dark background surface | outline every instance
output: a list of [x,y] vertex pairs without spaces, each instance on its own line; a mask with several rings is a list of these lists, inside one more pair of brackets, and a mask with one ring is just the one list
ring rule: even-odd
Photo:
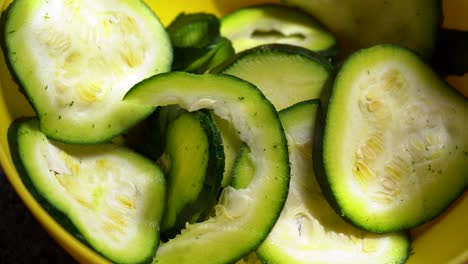
[[29,212],[13,189],[0,167],[0,264],[7,264],[11,263],[15,264],[32,263],[38,264],[75,263],[71,257],[46,233],[42,227]]

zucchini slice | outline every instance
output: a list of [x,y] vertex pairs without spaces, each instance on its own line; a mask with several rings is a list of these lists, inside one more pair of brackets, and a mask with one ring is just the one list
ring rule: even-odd
[[241,138],[250,148],[256,169],[255,175],[247,188],[238,191],[229,186],[224,189],[219,202],[215,208],[216,212],[214,216],[203,222],[189,225],[178,236],[160,246],[153,263],[231,263],[241,258],[258,246],[268,234],[278,217],[287,196],[290,173],[286,139],[276,110],[256,87],[247,82],[232,76],[211,74],[197,75],[181,72],[173,72],[158,75],[145,80],[137,85],[128,92],[124,99],[129,103],[155,105],[178,104],[191,112],[203,108],[210,108],[219,116],[233,123]]
[[468,120],[468,101],[437,76],[420,58],[410,51],[402,47],[390,45],[378,45],[355,53],[345,62],[334,83],[327,105],[326,116],[320,115],[315,151],[314,155],[316,174],[338,213],[364,229],[380,233],[412,228],[437,216],[468,187],[468,139],[466,135]]
[[152,75],[170,70],[172,59],[172,50],[170,41],[164,28],[157,17],[143,1],[123,0],[105,0],[101,1],[87,0],[16,0],[9,7],[5,16],[4,37],[7,58],[11,69],[35,110],[40,122],[40,128],[48,137],[65,142],[82,143],[93,143],[105,141],[129,128],[152,112],[155,107],[132,105],[122,102],[122,98],[129,89],[138,82]]
[[168,184],[168,199],[166,209],[161,226],[163,233],[172,238],[176,234],[184,227],[187,222],[193,223],[206,217],[216,203],[221,186],[221,182],[224,168],[224,156],[222,140],[210,112],[197,111],[192,113],[184,112],[168,125],[166,133],[166,150],[159,160],[162,168],[167,172]]
[[26,121],[15,121],[11,126],[8,133],[10,147],[13,158],[24,183],[42,206],[63,226],[79,239],[93,248],[100,254],[116,263],[145,263],[152,259],[159,244],[159,227],[166,199],[164,175],[155,163],[123,147],[107,144],[86,146],[82,145],[68,145],[50,140],[39,130],[37,119],[30,119]]
[[173,70],[175,71],[179,70],[194,73],[204,73],[211,69],[220,64],[235,54],[230,41],[226,38],[220,37],[207,47],[201,48],[183,48],[175,49],[174,52],[175,58],[173,66]]
[[220,34],[220,23],[218,18],[212,14],[204,13],[194,13],[188,14],[184,13],[180,13],[171,23],[167,28],[173,46],[179,48],[202,48],[207,46],[214,42],[216,38],[218,38]]
[[[331,80],[334,73],[334,68],[328,60],[316,53],[304,48],[285,44],[266,44],[242,52],[236,55],[221,65],[212,70],[211,72],[220,72],[238,77],[252,83],[257,86],[274,106],[278,111],[301,101],[319,98],[324,87]],[[230,183],[232,165],[237,155],[242,141],[238,139],[237,132],[230,126],[222,123],[215,119],[221,132],[225,146],[225,160],[226,168],[223,182],[224,186]]]
[[408,0],[404,1],[394,0],[333,0],[321,1],[299,0],[281,0],[288,5],[294,6],[302,9],[322,22],[336,37],[339,44],[340,56],[344,57],[357,49],[364,48],[383,43],[395,44],[405,46],[415,51],[425,58],[430,58],[436,43],[437,33],[442,21],[442,0]]
[[334,36],[327,30],[315,19],[306,13],[298,9],[276,4],[263,4],[242,8],[234,11],[221,18],[221,35],[231,40],[236,52],[240,52],[263,44],[276,43],[289,44],[302,47],[322,53],[328,56],[334,56],[336,52],[336,41]]
[[[331,207],[322,193],[319,185],[315,178],[312,159],[312,146],[315,116],[318,108],[318,100],[312,100],[299,103],[280,112],[280,118],[285,130],[288,140],[291,169],[291,179],[288,197],[280,217],[267,238],[256,251],[257,255],[266,263],[370,263],[404,263],[410,253],[410,240],[407,232],[384,234],[378,234],[367,232],[357,228],[344,220]],[[249,160],[248,151],[245,151],[235,169],[236,173],[234,179],[239,183],[248,181],[252,172],[248,163],[242,163]]]

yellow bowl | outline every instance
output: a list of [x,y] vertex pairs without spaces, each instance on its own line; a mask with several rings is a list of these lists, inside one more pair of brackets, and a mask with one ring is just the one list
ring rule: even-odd
[[[23,95],[19,92],[8,71],[3,55],[1,53],[0,62],[0,163],[13,187],[31,212],[52,237],[73,257],[81,263],[107,263],[107,261],[72,236],[53,220],[34,199],[22,183],[12,161],[7,140],[7,130],[13,119],[26,115],[33,115],[33,111]],[[468,230],[467,226],[468,220],[468,195],[466,191],[445,213],[433,221],[415,229],[411,230],[413,241],[413,254],[409,260],[408,264],[445,263],[468,263]],[[146,1],[153,9],[165,24],[169,23],[180,11],[188,12],[205,11],[221,15],[240,7],[255,3],[266,2],[276,2],[278,1],[244,0],[231,1],[227,0],[197,0],[174,2],[159,0]],[[444,23],[445,27],[468,30],[468,1],[462,0],[444,0],[443,5],[445,18]],[[450,83],[468,97],[468,75],[460,77],[448,77]],[[0,0],[0,6],[3,10],[7,7],[11,0]]]

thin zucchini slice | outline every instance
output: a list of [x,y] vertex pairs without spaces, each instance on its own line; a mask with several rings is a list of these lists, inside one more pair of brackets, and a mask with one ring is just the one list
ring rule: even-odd
[[153,263],[227,263],[234,262],[258,246],[261,241],[266,237],[277,219],[283,206],[288,191],[289,177],[289,164],[286,139],[276,111],[272,105],[254,85],[232,76],[211,74],[197,75],[180,72],[173,72],[158,75],[145,80],[130,90],[123,99],[129,103],[155,105],[178,104],[191,112],[203,108],[210,108],[219,116],[233,123],[241,138],[250,148],[256,169],[255,175],[247,188],[238,191],[229,186],[224,189],[219,202],[215,208],[216,212],[214,216],[203,222],[189,225],[178,236],[160,246]]
[[8,133],[10,148],[16,165],[24,183],[42,206],[61,224],[79,239],[93,248],[100,254],[116,263],[146,263],[152,259],[159,244],[159,227],[166,199],[164,175],[155,163],[123,147],[111,144],[91,145],[68,145],[50,140],[38,129],[38,122],[35,118],[27,121],[15,121],[10,128]]
[[240,52],[263,44],[276,43],[289,44],[299,46],[331,56],[336,53],[336,41],[334,36],[320,24],[317,20],[301,10],[285,6],[274,4],[263,4],[239,9],[221,18],[221,35],[231,40],[236,52]]
[[129,128],[150,114],[155,108],[141,105],[130,105],[121,101],[124,94],[136,83],[152,75],[170,70],[172,59],[172,50],[169,38],[158,18],[143,1],[117,0],[96,1],[92,0],[16,0],[10,6],[7,11],[3,28],[6,54],[11,69],[37,113],[40,123],[40,128],[48,137],[65,142],[82,143],[93,143],[105,141]]
[[207,216],[211,209],[217,203],[217,197],[221,187],[221,183],[224,167],[224,156],[221,136],[209,112],[196,111],[192,113],[184,112],[168,125],[166,135],[166,149],[159,161],[163,169],[167,172],[168,184],[168,199],[166,209],[160,229],[170,238],[174,237],[187,223],[193,223]]
[[[220,72],[238,77],[256,85],[273,104],[278,111],[301,101],[319,98],[323,89],[328,81],[333,77],[334,68],[328,60],[321,56],[307,49],[295,46],[282,44],[266,44],[241,52],[219,66],[210,71],[213,72]],[[231,181],[231,168],[238,153],[241,142],[238,138],[237,133],[233,128],[229,126],[217,121],[225,146],[225,160],[226,168],[223,182],[224,186]]]
[[[288,197],[280,217],[265,241],[260,245],[256,252],[260,259],[267,263],[366,263],[370,264],[379,263],[404,263],[410,252],[410,241],[407,232],[384,234],[377,234],[364,231],[347,222],[338,215],[328,203],[321,191],[320,187],[315,178],[312,159],[312,146],[315,116],[318,106],[318,101],[314,100],[299,103],[280,112],[280,118],[285,130],[288,140],[291,169],[291,179]],[[244,182],[249,179],[252,172],[248,163],[239,162],[235,169],[237,182]],[[240,160],[249,160],[247,150]]]
[[437,33],[442,21],[442,0],[408,0],[404,1],[394,0],[333,0],[321,1],[299,0],[282,0],[285,4],[303,9],[323,23],[336,37],[339,45],[340,56],[344,57],[357,49],[364,48],[383,43],[395,44],[405,46],[415,51],[425,58],[430,58],[436,43]]
[[468,139],[466,135],[468,120],[468,101],[437,76],[421,59],[407,49],[390,45],[379,45],[357,52],[346,61],[337,76],[327,104],[326,116],[320,115],[314,158],[316,174],[338,213],[364,229],[376,232],[390,232],[414,227],[435,217],[439,214],[466,189],[468,182]]

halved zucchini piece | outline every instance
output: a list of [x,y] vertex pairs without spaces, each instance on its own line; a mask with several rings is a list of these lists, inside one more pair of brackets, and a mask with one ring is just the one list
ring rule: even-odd
[[235,161],[238,152],[243,143],[238,134],[237,135],[237,131],[230,121],[224,119],[214,114],[214,120],[219,131],[222,139],[225,159],[224,163],[225,167],[224,168],[223,177],[221,185],[222,187],[226,187],[231,184],[231,171]]
[[426,58],[430,58],[436,43],[437,33],[442,21],[442,0],[408,0],[404,1],[392,0],[333,0],[321,1],[299,0],[282,0],[285,4],[303,9],[323,23],[337,38],[341,57],[344,57],[357,49],[364,48],[383,43],[395,44],[405,46],[415,51]]
[[[288,197],[279,219],[266,239],[255,252],[266,263],[366,263],[370,264],[379,263],[404,263],[410,252],[410,241],[407,233],[376,234],[364,231],[347,222],[338,215],[328,203],[321,191],[320,187],[315,178],[312,159],[312,146],[315,117],[318,106],[318,100],[312,100],[299,103],[280,112],[280,118],[285,130],[288,140],[291,169],[291,179]],[[252,172],[250,163],[243,163],[249,160],[248,151],[243,151],[243,157],[235,168],[234,182],[243,183],[248,182]]]
[[236,52],[240,52],[263,44],[278,43],[289,44],[299,46],[331,56],[336,53],[336,41],[333,35],[324,28],[317,20],[306,13],[298,9],[275,4],[264,4],[242,8],[234,11],[221,18],[221,35],[231,40]]
[[340,214],[362,228],[376,232],[387,232],[411,228],[432,219],[439,214],[466,189],[468,182],[468,139],[466,135],[468,120],[468,101],[450,87],[413,53],[404,48],[390,45],[379,45],[357,52],[347,60],[338,74],[332,89],[325,116],[320,116],[314,157],[316,173],[331,202]]
[[241,138],[250,148],[256,169],[255,175],[247,188],[238,191],[229,186],[224,189],[219,202],[215,208],[216,212],[214,216],[203,222],[189,225],[178,236],[159,247],[154,263],[227,263],[234,262],[258,246],[268,234],[278,217],[287,195],[289,180],[289,164],[286,139],[276,111],[272,105],[254,85],[232,76],[211,74],[197,75],[180,72],[173,72],[158,75],[145,80],[130,90],[124,99],[128,103],[156,105],[178,104],[189,111],[194,111],[203,108],[210,108],[219,116],[233,123]]
[[105,141],[127,129],[151,113],[155,107],[131,105],[121,101],[124,94],[136,83],[152,75],[170,70],[172,59],[172,49],[167,33],[157,17],[143,1],[117,0],[96,1],[92,0],[16,0],[8,7],[3,31],[7,58],[12,70],[36,112],[40,122],[40,129],[49,137],[61,141],[79,143],[93,143]]
[[168,125],[166,133],[165,150],[159,161],[168,178],[168,197],[166,209],[161,226],[162,233],[171,239],[188,223],[193,223],[207,216],[211,209],[217,203],[217,197],[221,187],[221,183],[224,167],[224,156],[222,140],[210,112],[197,111],[192,113],[184,112]]
[[26,121],[15,121],[10,128],[8,133],[10,148],[16,166],[25,184],[41,205],[61,224],[79,239],[93,248],[100,254],[116,263],[143,263],[152,260],[159,243],[159,226],[165,204],[165,180],[162,172],[155,163],[123,147],[107,144],[87,146],[81,145],[68,145],[50,140],[39,130],[37,119],[30,119]]
[[[256,85],[273,104],[278,111],[301,101],[319,98],[323,89],[328,81],[333,77],[334,68],[328,60],[318,54],[307,49],[295,46],[282,44],[266,44],[242,52],[236,55],[221,65],[212,70],[212,72],[220,72],[238,77]],[[231,180],[231,169],[242,142],[238,139],[237,132],[231,127],[216,120],[225,144],[225,162],[226,166],[223,184],[229,184]]]

